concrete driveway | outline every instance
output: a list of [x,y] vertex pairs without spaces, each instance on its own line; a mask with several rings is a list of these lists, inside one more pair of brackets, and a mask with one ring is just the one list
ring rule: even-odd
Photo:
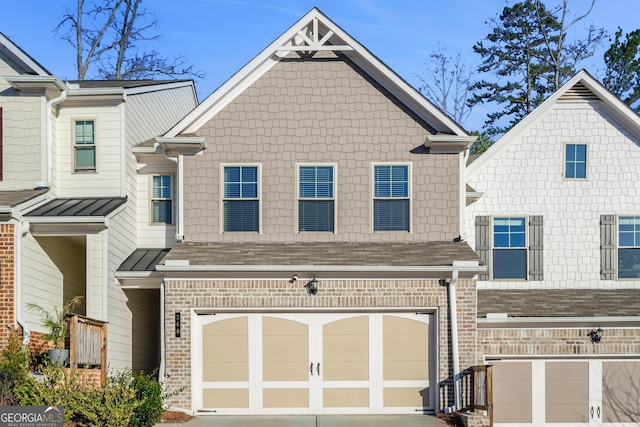
[[156,425],[167,427],[394,427],[398,426],[405,427],[445,427],[446,423],[434,416],[422,415],[323,415],[319,416],[311,415],[298,415],[296,416],[198,416],[186,423],[176,424],[170,423]]

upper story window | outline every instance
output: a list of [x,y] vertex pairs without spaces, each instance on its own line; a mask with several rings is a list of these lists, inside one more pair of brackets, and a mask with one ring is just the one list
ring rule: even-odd
[[410,231],[410,209],[409,186],[409,165],[375,165],[373,173],[374,188],[373,201],[373,231]]
[[584,144],[566,144],[565,149],[565,178],[570,179],[586,179],[587,155],[587,146]]
[[494,218],[493,223],[493,275],[494,279],[527,279],[527,273],[526,223],[524,217],[515,217],[513,218]]
[[156,175],[152,177],[152,193],[151,197],[152,213],[152,224],[173,224],[172,176],[168,175]]
[[334,181],[334,166],[299,166],[298,218],[298,232],[334,232],[335,214]]
[[618,278],[640,278],[640,216],[622,216],[618,218]]
[[224,184],[223,193],[223,232],[259,232],[259,220],[260,214],[259,207],[259,170],[258,166],[224,166],[223,179]]
[[76,120],[74,123],[74,172],[96,172],[96,142],[95,138],[96,134],[95,129],[95,120]]
[[543,280],[543,216],[535,216],[493,217],[487,216],[476,216],[475,221],[476,252],[488,268],[486,273],[480,273],[478,280],[520,280],[539,281]]

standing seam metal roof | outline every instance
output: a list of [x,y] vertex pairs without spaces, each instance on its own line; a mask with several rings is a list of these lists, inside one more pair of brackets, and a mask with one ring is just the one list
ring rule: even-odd
[[97,217],[106,216],[128,201],[126,198],[61,198],[52,200],[26,214],[27,217],[63,217],[70,216]]

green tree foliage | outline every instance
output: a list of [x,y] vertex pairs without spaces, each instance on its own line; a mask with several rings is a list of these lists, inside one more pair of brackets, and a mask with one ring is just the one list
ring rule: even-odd
[[[482,63],[478,68],[478,72],[493,74],[498,80],[481,80],[472,85],[473,95],[469,102],[472,106],[479,103],[494,102],[501,107],[488,115],[485,123],[489,136],[503,133],[529,113],[549,95],[551,88],[544,76],[550,72],[550,68],[545,62],[540,60],[544,55],[545,44],[543,36],[539,30],[539,21],[536,15],[536,6],[533,1],[528,0],[522,3],[517,3],[511,7],[505,7],[499,17],[491,20],[492,30],[483,41],[478,42],[472,49],[482,57]],[[554,19],[541,7],[539,13],[544,14],[543,22],[550,26],[549,33],[557,32],[558,28]],[[503,118],[508,120],[508,125],[498,125]]]
[[619,97],[624,102],[636,111],[640,113],[640,83],[640,28],[627,34],[622,39],[622,29],[618,28],[613,42],[604,55],[604,59],[606,68],[603,83],[606,88]]
[[494,142],[488,133],[484,131],[473,131],[469,134],[479,137],[478,138],[471,147],[470,152],[472,154],[481,154],[485,152]]
[[549,10],[540,0],[526,0],[505,8],[499,16],[488,21],[493,28],[485,39],[477,43],[472,49],[482,57],[482,64],[477,68],[479,72],[493,75],[492,79],[480,80],[472,85],[473,96],[468,101],[470,105],[492,102],[498,105],[496,111],[488,114],[485,124],[487,133],[491,136],[504,133],[533,110],[575,73],[575,68],[579,62],[593,55],[595,49],[601,42],[605,35],[604,30],[590,26],[586,37],[571,43],[567,42],[568,30],[587,16],[593,6],[593,0],[587,12],[571,20],[567,18],[569,12],[568,5],[569,0],[563,0],[560,6]]

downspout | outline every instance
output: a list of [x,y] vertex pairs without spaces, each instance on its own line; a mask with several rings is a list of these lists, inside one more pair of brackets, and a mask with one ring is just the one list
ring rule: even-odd
[[[53,133],[52,127],[53,115],[53,107],[62,102],[67,98],[67,90],[62,89],[59,96],[48,101],[46,105],[47,112],[46,115],[46,151],[42,154],[46,155],[46,163],[43,158],[42,162],[41,181],[36,183],[36,188],[50,188],[52,181],[52,155]],[[46,171],[45,168],[45,162],[46,164]]]
[[160,356],[159,379],[161,384],[164,384],[166,377],[166,355],[165,346],[166,348],[165,339],[166,328],[165,315],[165,279],[163,276],[161,280],[160,295],[160,320],[161,324],[160,347]]
[[448,414],[456,411],[460,409],[461,405],[460,371],[459,364],[458,334],[457,323],[456,284],[458,278],[458,270],[453,270],[451,280],[447,283],[450,308],[450,323],[451,345],[453,371],[454,385],[454,405],[444,409],[444,412]]
[[175,188],[179,190],[173,194],[177,193],[176,202],[176,231],[175,238],[177,242],[182,242],[184,238],[183,217],[183,197],[184,197],[182,189],[183,175],[183,155],[178,155],[178,157],[171,157],[166,149],[162,150],[165,158],[176,163],[177,167],[176,182]]
[[23,344],[26,345],[30,342],[30,331],[27,324],[22,317],[21,303],[22,253],[22,239],[28,232],[30,228],[30,222],[19,222],[15,226],[14,232],[15,236],[14,240],[15,244],[14,263],[14,310],[16,323],[22,328],[23,334]]
[[466,200],[466,164],[468,160],[470,149],[465,149],[459,156],[459,176],[460,180],[459,187],[459,191],[460,195],[459,200],[459,236],[460,241],[466,241],[468,236],[465,231],[466,226],[465,222]]

